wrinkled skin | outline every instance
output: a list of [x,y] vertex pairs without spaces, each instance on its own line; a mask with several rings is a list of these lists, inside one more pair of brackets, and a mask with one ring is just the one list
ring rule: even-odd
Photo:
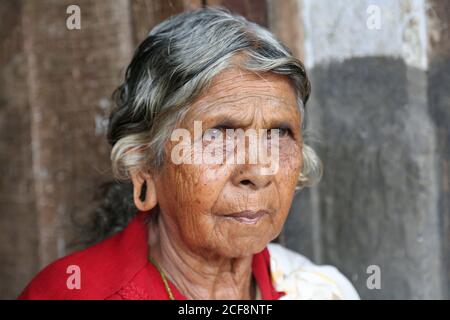
[[[233,67],[219,74],[205,92],[195,101],[178,127],[187,129],[193,134],[194,120],[203,122],[203,130],[217,127],[225,118],[228,122],[227,127],[247,129],[268,129],[289,126],[290,130],[280,131],[280,146],[279,169],[274,175],[260,175],[260,164],[174,164],[168,155],[161,171],[153,177],[156,196],[161,212],[156,222],[150,224],[149,253],[162,267],[181,292],[190,299],[254,299],[255,289],[251,268],[252,255],[264,249],[270,241],[278,236],[287,217],[302,164],[302,138],[299,112],[295,93],[290,82],[286,77],[270,73],[256,75]],[[228,214],[245,210],[261,210],[269,211],[256,224],[248,224],[223,217]],[[176,142],[169,141],[166,146],[167,156]]]

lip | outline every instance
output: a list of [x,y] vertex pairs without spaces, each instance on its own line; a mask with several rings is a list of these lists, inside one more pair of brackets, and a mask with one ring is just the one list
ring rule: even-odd
[[251,210],[246,210],[244,211],[236,212],[229,214],[225,215],[224,218],[229,219],[230,219],[246,224],[255,224],[264,216],[270,213],[266,210],[259,210],[255,211]]

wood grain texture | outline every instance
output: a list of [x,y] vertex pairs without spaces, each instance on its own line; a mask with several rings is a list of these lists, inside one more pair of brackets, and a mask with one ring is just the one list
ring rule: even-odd
[[303,47],[304,37],[304,30],[302,26],[301,6],[301,2],[294,0],[286,0],[282,1],[276,0],[268,0],[268,24],[271,31],[286,45],[291,49],[293,54],[298,58],[303,61],[304,57]]
[[0,298],[14,298],[32,274],[38,271],[39,260],[38,255],[38,232],[36,223],[34,183],[32,167],[32,144],[30,107],[28,98],[27,67],[27,60],[23,45],[22,8],[21,2],[10,0],[0,2],[0,42],[1,46],[0,59],[0,202]]
[[205,4],[209,6],[220,6],[224,7],[228,9],[232,12],[239,14],[245,17],[249,20],[257,23],[263,26],[268,27],[268,23],[267,4],[265,0],[206,0]]
[[444,269],[448,271],[444,273],[445,289],[446,297],[450,297],[450,259],[450,89],[450,2],[447,1],[429,0],[428,18],[428,25],[429,31],[428,35],[430,47],[429,50],[428,97],[430,114],[436,127],[436,131],[438,151],[439,189],[439,196],[438,205],[440,216],[440,230],[442,246],[441,246]]
[[182,12],[202,7],[202,0],[177,0],[159,1],[137,0],[130,0],[134,42],[136,45],[142,41],[153,27],[164,20],[171,16]]

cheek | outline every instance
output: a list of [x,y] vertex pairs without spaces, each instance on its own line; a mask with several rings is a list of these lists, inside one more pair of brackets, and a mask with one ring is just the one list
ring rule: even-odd
[[292,142],[280,144],[280,157],[279,174],[278,179],[282,179],[286,186],[289,186],[296,185],[299,176],[303,161],[302,150],[301,146],[298,143]]
[[189,157],[194,163],[176,165],[170,164],[172,175],[169,179],[175,181],[175,186],[177,202],[183,209],[190,208],[200,213],[207,214],[210,212],[212,205],[216,200],[227,180],[230,174],[226,165],[220,164],[195,164],[197,158],[202,159],[204,150],[206,146],[204,145],[196,152],[196,147],[191,147]]
[[[186,182],[189,186],[190,198],[194,200],[193,203],[196,207],[201,206],[201,212],[209,213],[213,204],[217,199],[227,180],[228,180],[229,174],[224,166],[220,165],[187,165],[188,168],[183,168],[183,172],[180,179],[185,179],[185,186],[179,189],[186,188]],[[180,189],[179,192],[183,192]]]
[[217,165],[205,165],[183,164],[170,168],[170,173],[162,177],[165,186],[163,196],[165,204],[164,209],[181,224],[189,224],[190,228],[194,227],[198,233],[202,233],[202,229],[208,228],[208,224],[212,223],[211,210],[228,178],[229,174],[225,166]]
[[277,182],[279,188],[280,200],[281,206],[283,211],[288,211],[292,200],[297,183],[303,161],[302,153],[301,148],[298,144],[291,143],[291,144],[280,145],[280,163],[279,170],[277,174]]

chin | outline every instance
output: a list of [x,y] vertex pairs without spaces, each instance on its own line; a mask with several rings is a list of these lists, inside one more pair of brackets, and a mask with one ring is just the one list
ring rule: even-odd
[[244,246],[244,241],[248,243],[249,240],[244,240],[239,244],[231,244],[224,248],[220,248],[219,250],[222,254],[224,256],[231,258],[238,258],[242,257],[251,256],[262,251],[266,247],[270,241],[266,241],[262,242],[261,239],[255,239],[255,241]]

